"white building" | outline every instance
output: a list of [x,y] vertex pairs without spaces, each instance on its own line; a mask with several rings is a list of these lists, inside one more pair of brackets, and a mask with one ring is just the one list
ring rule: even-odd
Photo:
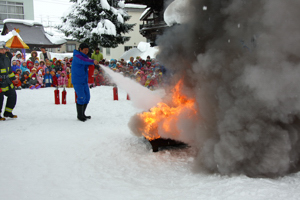
[[2,31],[4,23],[2,21],[8,18],[17,19],[34,20],[34,13],[33,4],[33,0],[0,0],[0,31]]
[[125,9],[131,17],[131,19],[125,23],[132,24],[137,24],[134,26],[134,30],[125,35],[125,36],[129,36],[131,37],[129,41],[122,45],[121,44],[116,48],[99,48],[103,55],[103,58],[107,59],[116,58],[114,59],[119,59],[123,54],[126,51],[137,46],[140,42],[146,42],[146,38],[141,35],[139,31],[140,29],[140,25],[143,23],[139,20],[146,7],[145,5],[127,4],[126,3],[125,8]]

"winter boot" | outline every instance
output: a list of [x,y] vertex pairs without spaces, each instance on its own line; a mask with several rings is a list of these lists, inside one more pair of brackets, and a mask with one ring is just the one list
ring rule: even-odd
[[86,118],[84,116],[84,105],[82,105],[76,104],[77,110],[77,116],[78,120],[85,122],[86,120]]
[[10,112],[5,111],[4,113],[4,117],[15,118],[17,118],[17,115],[14,115]]
[[6,119],[0,115],[0,121],[5,121]]
[[91,119],[91,116],[87,116],[85,115],[85,111],[87,107],[87,104],[84,104],[84,107],[83,114],[86,119]]

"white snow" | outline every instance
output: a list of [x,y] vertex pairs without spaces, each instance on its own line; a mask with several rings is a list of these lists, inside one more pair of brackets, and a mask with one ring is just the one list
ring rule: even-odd
[[125,8],[125,1],[124,0],[120,0],[118,3],[118,6],[121,8]]
[[4,25],[6,23],[19,23],[30,26],[38,25],[42,25],[42,23],[32,20],[28,20],[16,19],[7,19],[3,20]]
[[102,20],[98,23],[97,27],[92,30],[91,33],[102,34],[112,35],[116,36],[116,28],[114,24],[109,20],[108,19],[104,19]]
[[107,1],[108,0],[100,0],[101,5],[103,9],[110,10],[111,7]]
[[63,44],[67,42],[68,41],[64,39],[56,36],[51,36],[50,34],[46,33],[45,32],[45,36],[49,39],[51,43],[56,44]]
[[109,86],[102,86],[91,89],[91,100],[86,112],[93,118],[85,122],[81,122],[76,119],[76,114],[73,88],[67,88],[67,105],[54,105],[54,88],[30,89],[17,91],[18,101],[13,113],[18,115],[18,119],[10,119],[0,123],[0,200],[63,200],[67,199],[80,200],[117,199],[128,200],[155,199],[159,200],[168,199],[181,200],[185,199],[192,200],[196,199],[259,200],[271,199],[276,200],[298,200],[300,195],[300,173],[292,174],[278,179],[251,178],[244,176],[222,176],[215,174],[193,173],[192,169],[196,151],[191,148],[176,150],[164,150],[153,154],[148,142],[131,134],[127,124],[131,116],[140,111],[134,107],[132,101],[126,101],[126,92],[119,89],[119,101],[113,101],[113,89]]
[[122,58],[126,60],[129,60],[130,57],[135,57],[139,56],[143,59],[146,60],[146,59],[148,55],[152,58],[155,58],[157,53],[158,53],[159,49],[159,47],[151,47],[149,43],[144,42],[140,42],[137,47],[138,48],[133,48],[125,52],[124,53],[121,57]]
[[124,19],[120,13],[118,13],[117,16],[117,18],[120,23],[124,23]]
[[14,30],[13,30],[9,32],[5,35],[0,35],[0,41],[2,41],[6,42],[14,36],[18,36],[21,40],[23,40],[19,34]]
[[139,4],[134,4],[126,3],[125,6],[125,8],[133,8],[140,9],[144,9],[148,6]]

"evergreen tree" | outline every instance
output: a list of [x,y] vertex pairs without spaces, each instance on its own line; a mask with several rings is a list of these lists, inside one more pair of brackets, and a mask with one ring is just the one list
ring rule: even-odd
[[67,16],[62,17],[63,24],[58,27],[66,36],[71,36],[81,42],[84,42],[90,45],[91,48],[95,48],[99,45],[103,47],[110,48],[110,47],[114,48],[118,46],[118,44],[123,44],[131,38],[123,35],[131,30],[132,32],[134,24],[130,24],[124,23],[130,19],[130,17],[124,9],[124,1],[110,0],[70,0],[70,2],[75,2]]

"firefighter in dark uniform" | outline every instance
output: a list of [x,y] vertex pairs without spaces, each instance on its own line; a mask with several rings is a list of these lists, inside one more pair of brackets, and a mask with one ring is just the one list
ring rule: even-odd
[[14,108],[16,104],[17,96],[12,82],[16,79],[14,74],[12,71],[10,61],[8,57],[6,55],[5,43],[1,42],[0,43],[0,121],[4,121],[6,119],[1,116],[4,98],[4,95],[7,96],[7,100],[4,114],[2,115],[5,117],[13,118],[17,118],[17,116],[12,114],[13,108]]

